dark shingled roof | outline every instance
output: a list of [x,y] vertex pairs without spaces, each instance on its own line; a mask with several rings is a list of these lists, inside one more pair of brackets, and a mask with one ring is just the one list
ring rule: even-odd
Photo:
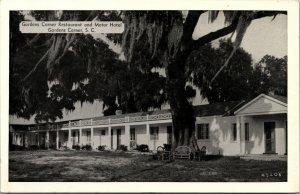
[[273,94],[269,94],[266,96],[269,96],[277,100],[287,104],[287,97]]
[[233,115],[234,110],[235,110],[243,104],[244,104],[244,101],[231,101],[227,102],[223,102],[210,104],[204,105],[199,105],[194,107],[195,115],[196,117],[213,116],[220,115],[224,116],[228,116]]
[[[245,101],[231,101],[227,102],[223,102],[210,104],[200,105],[194,106],[194,113],[196,117],[213,116],[217,115],[221,115],[228,116],[233,115],[234,110],[235,110],[243,105]],[[106,116],[94,118],[94,120],[102,120],[109,119],[123,118],[126,116],[132,117],[139,116],[154,115],[162,114],[171,113],[171,112],[170,108],[166,110],[159,110],[144,112],[132,113],[117,115]]]
[[150,115],[157,115],[162,114],[171,113],[170,109],[165,109],[167,110],[158,110],[143,112],[132,113],[128,113],[117,115],[105,116],[93,118],[95,120],[102,120],[111,119],[124,118],[126,116],[132,117],[143,116],[147,116],[147,114]]
[[[234,111],[237,110],[253,99],[250,99],[246,100],[233,101],[214,103],[210,104],[200,105],[194,106],[194,113],[196,117],[215,116],[219,115],[226,116],[232,116],[234,115]],[[119,115],[106,116],[94,118],[94,120],[102,120],[110,118],[112,119],[119,118],[123,118],[126,116],[134,117],[135,116],[146,116],[147,114],[152,115],[171,113],[170,109],[166,109],[168,110],[158,110],[145,112],[131,113]],[[268,94],[270,95],[267,95],[282,102],[287,103],[287,98],[283,96]]]

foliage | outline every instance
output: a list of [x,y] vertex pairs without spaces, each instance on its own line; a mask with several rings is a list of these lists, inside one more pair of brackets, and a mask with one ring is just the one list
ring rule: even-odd
[[[63,115],[62,110],[72,111],[75,109],[74,104],[79,101],[92,103],[96,100],[103,100],[104,115],[110,115],[115,114],[115,110],[120,109],[125,113],[130,112],[145,111],[149,108],[159,108],[167,100],[164,92],[165,84],[165,78],[158,73],[151,70],[155,65],[151,67],[144,65],[137,66],[133,64],[129,64],[118,59],[118,55],[110,49],[108,45],[99,39],[94,39],[91,35],[75,34],[70,34],[46,35],[40,34],[28,36],[19,32],[17,23],[25,18],[18,12],[11,12],[11,40],[10,87],[10,114],[15,114],[20,117],[29,118],[34,114],[36,122],[47,121],[54,121],[58,118],[62,118]],[[106,21],[108,16],[102,12],[97,13],[84,11],[80,12],[67,11],[63,12],[61,16],[54,12],[48,11],[35,11],[30,13],[38,20],[56,20],[60,19],[69,20],[75,20],[97,16]],[[117,17],[116,12],[109,12],[113,18]],[[140,60],[139,64],[146,64],[146,61]]]
[[72,145],[72,149],[76,150],[80,150],[81,148],[81,146],[79,145]]
[[29,145],[29,150],[39,150],[41,148],[37,145],[31,145],[30,147]]
[[136,150],[137,150],[141,152],[149,152],[149,146],[146,144],[140,144],[142,145],[137,145]]
[[98,146],[98,150],[100,151],[104,151],[106,146],[104,145],[100,145],[102,146]]
[[163,144],[165,150],[167,151],[171,151],[171,144]]
[[258,69],[263,72],[264,75],[262,80],[265,82],[260,83],[261,87],[266,87],[268,90],[268,92],[273,92],[273,93],[278,95],[287,96],[287,56],[281,57],[283,58],[278,58],[273,56],[267,55],[266,55],[256,64],[255,68]]
[[122,144],[118,146],[117,149],[118,150],[127,151],[128,149],[128,147]]
[[219,47],[214,48],[209,44],[204,46],[196,52],[192,53],[187,62],[187,68],[186,75],[191,82],[200,89],[200,94],[207,99],[210,103],[219,102],[224,102],[233,100],[250,99],[262,93],[274,92],[276,94],[286,96],[287,84],[287,74],[286,70],[287,62],[286,57],[280,59],[273,56],[265,55],[258,64],[253,65],[251,55],[241,48],[237,49],[227,66],[212,83],[210,81],[223,64],[227,57],[231,53],[233,45],[230,40],[221,39],[219,42]]
[[24,146],[17,145],[11,144],[9,147],[9,151],[24,151],[29,149]]
[[91,151],[92,150],[92,146],[87,144],[87,145],[82,146],[81,148],[82,150],[86,150]]

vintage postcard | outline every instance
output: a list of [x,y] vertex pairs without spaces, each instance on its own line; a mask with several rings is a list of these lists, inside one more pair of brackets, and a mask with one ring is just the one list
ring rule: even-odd
[[299,192],[299,1],[262,1],[253,3],[249,1],[175,1],[171,3],[160,1],[149,2],[132,0],[120,1],[51,1],[39,4],[34,0],[24,1],[1,1],[1,192],[229,192]]

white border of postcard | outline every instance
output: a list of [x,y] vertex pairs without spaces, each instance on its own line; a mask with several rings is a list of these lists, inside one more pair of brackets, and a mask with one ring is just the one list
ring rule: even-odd
[[[1,113],[0,117],[1,131],[1,192],[89,192],[175,192],[179,193],[188,192],[287,192],[299,192],[299,2],[296,0],[235,0],[228,1],[222,0],[210,0],[206,1],[200,0],[108,0],[66,0],[62,1],[56,0],[47,1],[33,0],[0,0],[1,12],[1,32],[1,47],[0,64]],[[226,183],[182,182],[177,183],[163,182],[148,183],[140,182],[116,182],[112,183],[102,182],[75,182],[71,183],[59,182],[8,182],[8,136],[9,128],[8,99],[9,51],[9,10],[50,10],[56,10],[157,10],[245,10],[284,10],[288,11],[288,113],[288,129],[290,130],[288,134],[288,182],[282,182],[260,183],[253,182],[247,183],[238,183],[230,182]]]

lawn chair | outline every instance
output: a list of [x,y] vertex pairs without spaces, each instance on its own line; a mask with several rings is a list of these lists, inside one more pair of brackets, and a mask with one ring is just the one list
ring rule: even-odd
[[205,146],[201,146],[203,147],[199,150],[197,151],[195,151],[195,158],[193,159],[198,159],[200,162],[200,160],[204,160],[206,155],[206,150],[207,150]]
[[163,160],[164,156],[163,157],[164,153],[164,148],[162,146],[158,146],[157,149],[157,159],[160,160],[160,159]]
[[205,146],[203,146],[200,151],[200,156],[199,160],[204,159],[205,159],[206,155],[206,152],[207,150]]
[[173,157],[175,159],[191,159],[192,154],[193,156],[193,151],[190,147],[186,146],[179,146],[174,150]]
[[164,159],[170,160],[171,152],[166,150],[164,147],[160,146],[158,146],[157,148],[157,152],[156,156],[157,154],[157,158],[158,160],[162,159],[160,160],[166,160]]

